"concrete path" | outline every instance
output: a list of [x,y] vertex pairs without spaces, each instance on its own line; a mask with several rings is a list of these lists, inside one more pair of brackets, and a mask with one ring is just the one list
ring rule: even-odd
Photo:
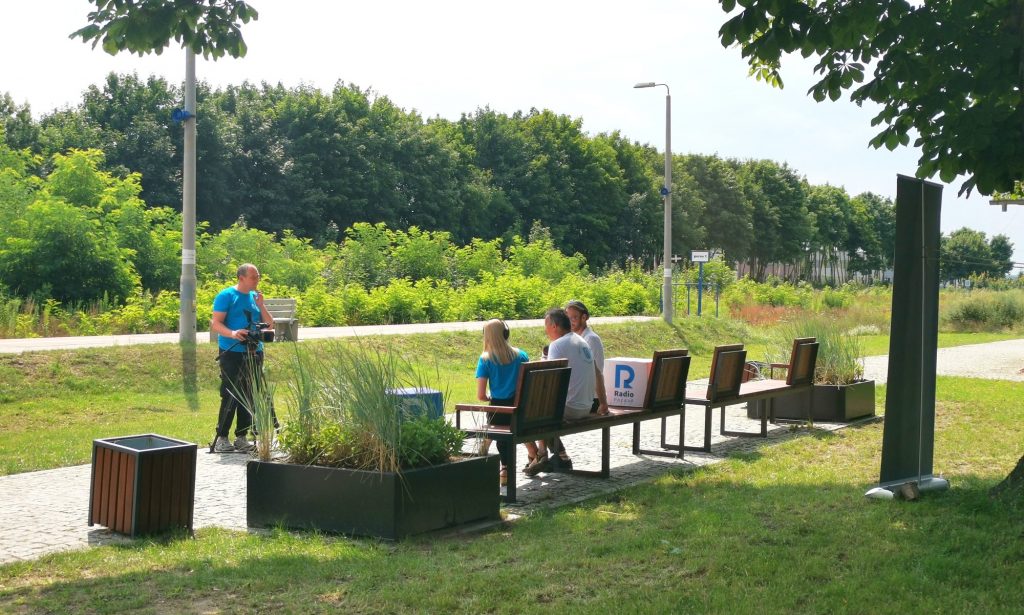
[[[127,540],[103,528],[87,526],[90,465],[72,467],[0,477],[0,564],[33,559],[54,552]],[[687,452],[685,460],[631,455],[631,428],[627,426],[612,429],[611,478],[601,479],[547,473],[531,479],[519,474],[518,491],[519,502],[505,508],[512,518],[532,513],[538,509],[563,506],[617,491],[656,478],[672,467],[684,469],[716,463],[740,451],[753,451],[802,435],[783,426],[772,426],[767,439],[714,436],[711,454]],[[196,528],[215,526],[245,531],[245,454],[215,455],[200,449],[198,456],[194,524]],[[1024,340],[1009,341],[941,349],[938,356],[939,374],[1024,381],[1018,370],[1024,366]],[[578,469],[598,469],[600,462],[600,431],[568,437],[564,439]],[[727,410],[727,429],[755,431],[760,423],[747,419],[744,406],[734,406]],[[702,440],[703,409],[692,407],[687,414],[687,442],[693,444]],[[868,376],[884,383],[888,357],[870,357],[866,362]],[[660,433],[658,422],[647,422],[642,429],[642,448],[657,449]],[[819,428],[835,430],[845,426],[816,423]]]
[[[948,375],[999,380],[1024,381],[1024,338],[1002,341],[937,349],[937,374]],[[867,357],[865,363],[865,377],[884,384],[887,380],[888,355]]]
[[[141,334],[17,339],[0,339],[0,353],[9,354],[36,351],[165,343],[177,343],[179,339],[178,332],[157,334]],[[449,323],[435,323],[330,327],[300,327],[298,337],[300,341],[318,339],[383,335],[400,335],[449,331],[482,331],[482,322],[453,322]],[[591,325],[658,320],[654,317],[636,316],[620,317],[594,317],[590,319]],[[512,328],[543,327],[543,319],[505,321]],[[197,332],[197,344],[209,344],[209,331]]]

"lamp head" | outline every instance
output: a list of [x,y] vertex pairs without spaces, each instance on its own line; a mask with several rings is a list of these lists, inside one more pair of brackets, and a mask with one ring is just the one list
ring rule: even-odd
[[636,88],[634,89],[655,87],[655,82],[640,82],[642,83],[638,83],[633,87]]

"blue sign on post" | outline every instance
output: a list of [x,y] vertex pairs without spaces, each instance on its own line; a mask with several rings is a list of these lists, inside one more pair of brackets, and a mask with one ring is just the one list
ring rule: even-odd
[[186,121],[191,118],[195,117],[195,115],[186,110],[182,109],[175,109],[172,113],[172,119],[175,123],[179,123],[183,121]]

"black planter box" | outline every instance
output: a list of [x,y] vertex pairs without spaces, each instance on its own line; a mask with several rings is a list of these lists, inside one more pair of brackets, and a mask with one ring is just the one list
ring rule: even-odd
[[406,536],[480,520],[499,519],[499,456],[492,456],[469,458],[446,464],[409,470],[398,474],[250,460],[247,466],[247,522],[250,527],[283,527],[316,530],[397,540]]
[[[795,420],[806,420],[813,395],[813,420],[827,422],[846,422],[875,415],[875,382],[871,380],[865,380],[846,385],[815,385],[809,390],[776,398],[774,402],[774,415],[776,419]],[[766,408],[766,401],[748,403],[747,414],[749,418],[760,419]]]
[[193,522],[197,445],[156,434],[138,435],[94,440],[93,448],[88,525],[101,524],[117,532],[133,536],[158,532],[173,528],[186,528],[191,531]]

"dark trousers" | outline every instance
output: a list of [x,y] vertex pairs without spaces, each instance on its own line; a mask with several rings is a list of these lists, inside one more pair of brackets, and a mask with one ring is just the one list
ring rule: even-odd
[[262,375],[263,353],[259,352],[255,353],[227,351],[221,352],[219,358],[221,382],[220,389],[221,402],[217,426],[217,437],[228,437],[232,422],[237,413],[235,436],[245,436],[252,425],[252,416],[247,407],[251,407],[252,386],[253,376]]
[[[511,462],[511,454],[513,443],[506,441],[496,441],[495,443],[500,459],[501,465],[507,467]],[[507,414],[488,414],[488,423],[495,425],[511,425],[511,415]],[[514,404],[514,399],[492,399],[489,405],[496,406],[510,406]]]

